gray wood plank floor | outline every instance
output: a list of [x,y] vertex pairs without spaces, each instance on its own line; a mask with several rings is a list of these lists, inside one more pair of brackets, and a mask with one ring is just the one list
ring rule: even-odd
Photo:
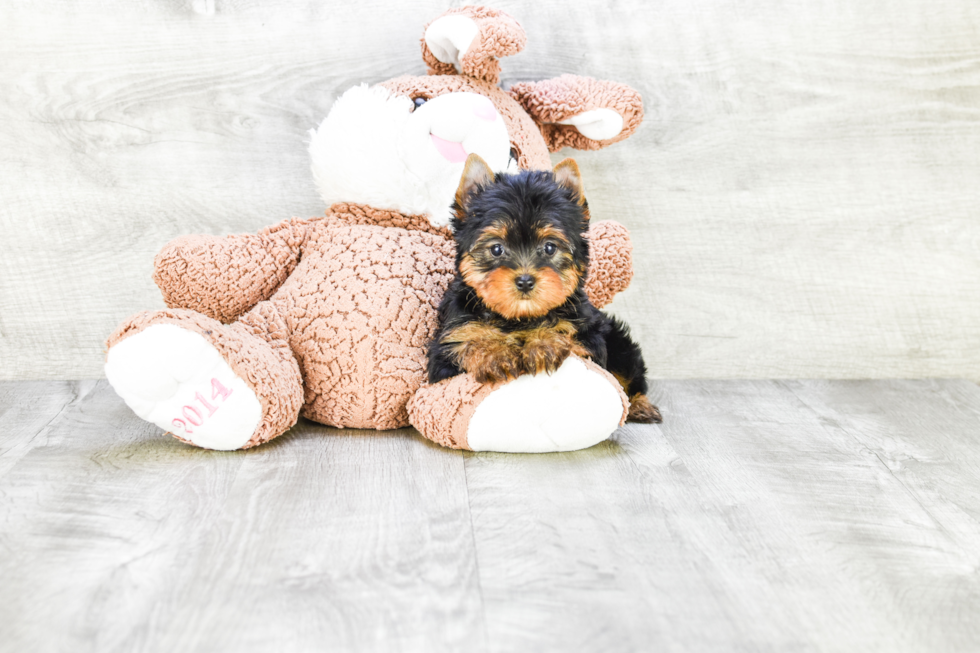
[[0,651],[980,651],[980,388],[966,381],[912,381],[657,381],[654,392],[667,420],[661,427],[627,425],[610,441],[582,452],[548,455],[465,454],[436,447],[409,430],[389,432],[340,431],[305,422],[269,445],[246,452],[220,453],[189,448],[134,417],[103,381],[0,383]]

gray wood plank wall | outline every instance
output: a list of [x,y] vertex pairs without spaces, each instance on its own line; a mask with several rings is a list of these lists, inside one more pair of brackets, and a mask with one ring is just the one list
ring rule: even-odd
[[[530,36],[526,51],[504,62],[504,84],[572,72],[628,82],[643,92],[648,120],[633,139],[609,150],[579,155],[595,215],[620,220],[631,228],[637,247],[636,283],[612,307],[633,325],[657,377],[836,377],[961,376],[980,379],[980,17],[976,0],[677,0],[602,2],[495,2],[521,20]],[[178,234],[247,232],[286,218],[323,213],[308,171],[306,132],[323,117],[338,94],[352,85],[424,70],[417,45],[424,23],[449,5],[445,0],[346,3],[297,0],[104,0],[93,2],[38,1],[0,5],[0,379],[100,377],[103,339],[122,318],[138,310],[163,306],[150,277],[153,254]]]

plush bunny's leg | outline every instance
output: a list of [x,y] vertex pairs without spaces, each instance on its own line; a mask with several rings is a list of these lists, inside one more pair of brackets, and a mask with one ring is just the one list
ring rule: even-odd
[[447,447],[483,451],[518,452],[532,453],[576,450],[592,446],[606,439],[625,421],[629,403],[619,384],[612,375],[593,363],[573,356],[567,359],[554,374],[526,375],[509,382],[492,386],[479,384],[467,373],[420,389],[408,405],[411,423],[426,437]]
[[276,313],[270,302],[263,302],[240,322],[228,326],[193,311],[181,309],[139,313],[123,323],[107,342],[106,375],[116,391],[138,415],[189,443],[205,448],[227,450],[252,447],[279,435],[295,424],[303,399],[302,384],[298,366],[274,319]]

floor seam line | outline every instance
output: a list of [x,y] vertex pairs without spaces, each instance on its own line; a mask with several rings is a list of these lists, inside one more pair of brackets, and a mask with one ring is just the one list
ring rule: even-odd
[[477,580],[477,585],[480,599],[481,609],[481,617],[484,625],[485,643],[485,650],[490,651],[489,640],[489,630],[487,622],[486,603],[482,585],[482,576],[480,568],[480,563],[475,534],[475,527],[473,521],[473,509],[469,490],[468,479],[468,475],[466,467],[466,453],[460,450],[460,458],[463,471],[464,483],[464,490],[466,494],[466,502],[470,526],[471,540],[473,548],[474,562],[476,568]]

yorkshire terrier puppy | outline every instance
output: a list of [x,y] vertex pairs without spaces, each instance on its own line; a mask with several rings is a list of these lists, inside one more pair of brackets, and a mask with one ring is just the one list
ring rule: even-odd
[[646,368],[639,346],[632,340],[626,325],[593,307],[583,289],[589,258],[588,232],[590,216],[582,188],[580,172],[574,160],[566,158],[551,171],[523,171],[515,175],[495,174],[478,155],[469,155],[453,204],[457,271],[439,307],[440,328],[428,351],[428,377],[432,383],[467,372],[483,383],[493,383],[528,374],[552,373],[572,354],[592,360],[616,376],[630,400],[628,422],[659,423],[662,415],[647,399]]

